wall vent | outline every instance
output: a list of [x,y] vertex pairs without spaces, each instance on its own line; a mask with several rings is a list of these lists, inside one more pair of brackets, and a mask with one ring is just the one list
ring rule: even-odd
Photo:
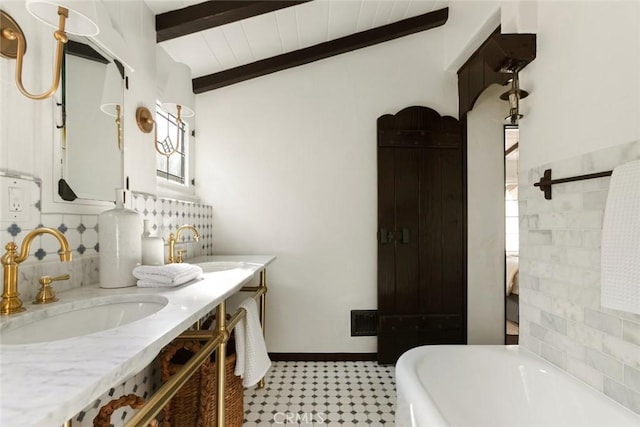
[[351,336],[377,336],[378,325],[378,317],[377,310],[351,310]]

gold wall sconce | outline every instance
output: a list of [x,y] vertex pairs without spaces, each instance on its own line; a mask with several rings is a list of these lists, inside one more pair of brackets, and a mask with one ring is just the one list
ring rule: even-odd
[[168,157],[175,153],[178,149],[179,144],[175,144],[171,150],[165,151],[161,150],[158,146],[157,135],[157,126],[155,121],[151,112],[148,108],[142,106],[137,108],[136,113],[136,121],[139,128],[143,133],[151,133],[152,130],[154,130],[154,147],[158,153]]
[[121,119],[122,113],[121,109],[122,87],[122,76],[114,63],[109,63],[106,69],[100,108],[102,112],[110,116],[115,117],[115,121],[117,128],[117,141],[118,149],[122,151],[122,134]]
[[4,11],[0,11],[0,56],[10,59],[16,59],[15,79],[18,90],[25,96],[34,100],[42,100],[51,97],[57,90],[60,80],[62,60],[64,51],[64,44],[68,41],[67,33],[83,36],[95,36],[99,31],[96,21],[95,4],[91,2],[76,2],[60,0],[53,1],[45,0],[27,0],[26,5],[28,12],[42,22],[56,29],[53,35],[56,42],[55,62],[53,72],[54,76],[50,89],[40,94],[33,95],[25,89],[22,80],[22,67],[27,44],[24,33],[16,21]]
[[194,98],[191,76],[191,69],[185,64],[179,63],[175,63],[170,72],[163,93],[163,102],[159,105],[163,111],[175,117],[177,130],[175,143],[171,142],[168,137],[169,142],[163,143],[158,141],[157,132],[157,124],[151,111],[145,107],[138,107],[136,111],[136,121],[140,130],[145,133],[149,133],[154,129],[154,147],[159,154],[169,157],[179,149],[180,145],[180,134],[182,133],[183,117],[191,117],[195,115],[193,108]]
[[148,108],[142,106],[137,108],[136,113],[136,121],[139,128],[142,132],[146,133],[150,133],[154,129],[155,121],[153,118],[152,114]]
[[505,119],[509,119],[511,125],[517,125],[519,121],[524,116],[520,113],[519,102],[520,100],[525,98],[530,94],[526,91],[519,88],[519,79],[517,70],[512,70],[511,86],[509,90],[500,95],[500,99],[509,102],[510,109],[509,114]]

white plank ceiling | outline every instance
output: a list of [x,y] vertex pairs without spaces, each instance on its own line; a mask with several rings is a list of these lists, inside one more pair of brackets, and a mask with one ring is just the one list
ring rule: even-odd
[[[185,63],[191,67],[193,78],[211,74],[314,45],[437,10],[447,6],[449,0],[315,0],[290,7],[159,43],[175,61]],[[189,0],[144,0],[155,15],[200,3],[200,1]]]

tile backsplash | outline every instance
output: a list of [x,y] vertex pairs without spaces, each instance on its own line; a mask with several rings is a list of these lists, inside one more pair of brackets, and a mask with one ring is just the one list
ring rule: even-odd
[[[132,208],[139,212],[143,218],[150,221],[152,232],[161,237],[167,242],[170,233],[174,233],[180,225],[190,224],[196,227],[200,235],[199,241],[195,242],[191,233],[187,231],[181,234],[180,242],[176,249],[187,249],[185,259],[212,254],[213,247],[212,224],[212,207],[208,205],[185,201],[155,197],[150,195],[133,193]],[[165,243],[165,250],[169,247]],[[168,255],[165,251],[165,260]]]
[[[60,263],[58,256],[59,244],[55,238],[45,235],[36,238],[30,248],[30,256],[19,268],[21,297],[25,302],[34,298],[39,287],[38,278],[44,275],[58,275],[68,273],[72,276],[70,280],[56,283],[56,287],[59,291],[97,283],[99,278],[98,215],[68,214],[49,214],[40,212],[40,185],[38,181],[26,178],[13,178],[24,182],[26,186],[33,187],[32,196],[25,209],[28,213],[26,221],[13,221],[12,219],[2,218],[1,242],[3,247],[10,241],[14,241],[20,246],[26,234],[36,228],[44,226],[56,229],[64,234],[73,252],[73,260],[68,263]],[[213,247],[212,224],[212,207],[204,204],[133,193],[130,206],[151,222],[152,232],[167,241],[170,233],[175,233],[178,227],[184,224],[194,225],[199,231],[200,239],[197,243],[190,232],[181,233],[177,249],[186,250],[185,259],[212,254]],[[165,244],[165,260],[168,255],[168,244]]]
[[554,179],[610,170],[623,163],[640,159],[640,141],[638,141],[522,171],[519,189],[520,236],[520,343],[544,358],[634,411],[640,414],[640,315],[604,308],[600,304],[600,251],[603,220],[610,177],[553,185],[553,200],[545,200],[542,192],[532,185],[542,176],[545,169],[552,169]]

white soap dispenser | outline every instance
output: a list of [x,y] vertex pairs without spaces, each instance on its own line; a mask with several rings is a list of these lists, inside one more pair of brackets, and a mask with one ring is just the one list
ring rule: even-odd
[[116,189],[116,208],[100,213],[98,220],[99,228],[98,232],[100,276],[100,288],[120,288],[136,285],[137,281],[132,274],[133,269],[141,263],[141,247],[142,219],[139,213],[124,207],[125,189]]
[[151,220],[144,220],[143,223],[142,243],[142,265],[152,265],[159,266],[164,265],[164,243],[162,238],[151,234]]

